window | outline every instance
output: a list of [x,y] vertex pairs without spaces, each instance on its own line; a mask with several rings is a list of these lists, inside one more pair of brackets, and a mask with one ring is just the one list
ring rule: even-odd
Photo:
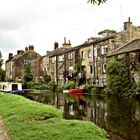
[[85,51],[82,51],[81,54],[82,59],[85,59]]
[[64,67],[63,66],[59,68],[59,74],[62,74],[64,70]]
[[55,63],[56,59],[56,57],[52,57],[52,63]]
[[68,53],[68,60],[74,59],[73,58],[73,53],[71,52],[72,53]]
[[59,58],[59,62],[62,62],[64,58],[64,55],[60,55]]
[[137,54],[138,63],[140,63],[140,53]]
[[91,50],[88,50],[88,57],[91,58]]
[[94,56],[98,57],[97,56],[97,48],[94,48]]
[[94,72],[93,71],[93,67],[94,66],[90,65],[90,73]]
[[107,45],[103,46],[101,48],[101,54],[107,54],[108,53],[108,49]]
[[31,63],[30,62],[30,60],[24,60],[24,65]]
[[106,73],[106,64],[103,64],[103,73]]

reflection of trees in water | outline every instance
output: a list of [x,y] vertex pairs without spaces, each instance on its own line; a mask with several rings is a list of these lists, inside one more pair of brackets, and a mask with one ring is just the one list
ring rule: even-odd
[[42,103],[53,105],[55,105],[55,94],[54,93],[50,93],[44,92],[46,93],[42,93],[38,92],[40,93],[36,92],[38,93],[33,93],[27,92],[27,94],[26,92],[24,96],[32,100]]
[[120,136],[126,140],[138,140],[138,138],[136,132],[137,130],[135,129],[136,123],[135,116],[135,112],[136,104],[134,100],[132,99],[122,99],[114,97],[110,97],[109,99],[108,97],[108,102],[107,111],[108,115],[107,116],[107,125],[108,131],[111,131],[110,136],[111,134],[112,139],[117,136],[114,135],[117,134],[119,139],[121,140]]
[[91,96],[78,96],[80,97],[74,96],[69,96],[68,94],[64,95],[61,93],[35,93],[29,93],[28,96],[31,100],[36,100],[36,101],[56,106],[56,107],[61,109],[61,111],[63,107],[64,116],[65,118],[70,119],[80,119],[89,120],[97,124],[99,127],[104,128],[108,131],[111,140],[140,140],[140,102],[136,102],[136,100],[130,99],[121,99],[114,97]]
[[83,119],[84,116],[85,118],[86,103],[82,98],[84,97],[74,97],[70,96],[67,98],[65,98],[64,114],[64,117],[70,119],[81,119],[79,120]]
[[92,101],[92,113],[91,111],[92,115],[92,121],[96,124],[102,128],[105,128],[106,124],[105,126],[105,119],[106,111],[105,113],[106,109],[106,104],[105,97],[98,96],[93,100]]
[[104,127],[105,125],[105,118],[104,120],[105,116],[105,101],[103,97],[102,97],[98,99],[97,100],[95,96],[88,96],[74,97],[70,96],[65,99],[64,113],[64,117],[70,119],[76,119],[89,120],[94,122],[100,126],[100,127]]

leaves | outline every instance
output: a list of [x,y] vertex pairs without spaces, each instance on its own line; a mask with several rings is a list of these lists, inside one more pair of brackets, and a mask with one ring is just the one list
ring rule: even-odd
[[111,34],[118,33],[114,30],[106,29],[97,33],[99,34],[97,35],[107,36],[105,35]]
[[32,81],[33,77],[33,75],[31,71],[30,66],[28,63],[25,68],[24,76],[24,80],[25,82],[29,82]]
[[131,83],[129,73],[128,67],[123,63],[120,60],[119,62],[116,58],[112,58],[108,61],[107,66],[107,83],[108,87],[110,90],[112,94],[124,96],[129,94],[128,92],[131,86]]
[[108,0],[88,0],[88,3],[95,4],[99,5],[104,3]]
[[2,67],[3,63],[3,61],[1,51],[0,52],[0,69]]

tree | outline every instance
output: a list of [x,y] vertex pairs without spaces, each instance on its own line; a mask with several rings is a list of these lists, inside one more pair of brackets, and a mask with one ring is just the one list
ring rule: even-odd
[[5,72],[1,67],[0,69],[0,81],[4,81],[5,79]]
[[129,90],[131,89],[132,83],[130,79],[129,70],[127,65],[113,57],[113,58],[110,59],[107,63],[107,67],[106,71],[107,75],[107,89],[110,93],[111,94],[117,95],[120,96],[128,96],[129,94]]
[[75,67],[73,72],[74,76],[77,76],[80,72],[81,74],[82,63],[82,59],[79,55],[75,64]]
[[25,82],[29,82],[33,80],[33,75],[30,68],[30,64],[27,64],[25,67],[24,76],[24,80]]
[[4,81],[5,79],[5,72],[2,68],[3,62],[1,51],[0,52],[0,81]]
[[108,29],[106,29],[97,33],[99,34],[97,35],[107,36],[108,34],[112,34],[117,33],[117,31]]
[[0,52],[0,69],[2,67],[3,63],[3,61],[1,51]]
[[49,83],[51,80],[51,76],[46,73],[43,75],[44,81],[44,82]]
[[108,0],[88,0],[89,3],[94,4],[95,4],[99,5],[106,2]]

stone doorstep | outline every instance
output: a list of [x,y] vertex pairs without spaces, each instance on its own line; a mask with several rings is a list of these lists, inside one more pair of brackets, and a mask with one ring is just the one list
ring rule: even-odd
[[4,127],[2,117],[0,117],[0,140],[10,140],[10,139],[7,134],[7,132]]

